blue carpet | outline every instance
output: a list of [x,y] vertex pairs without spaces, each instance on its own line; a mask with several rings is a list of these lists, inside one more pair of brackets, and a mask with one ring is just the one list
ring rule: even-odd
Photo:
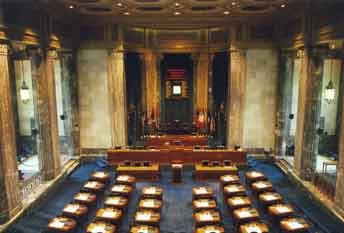
[[[162,213],[162,220],[160,227],[162,233],[191,233],[194,231],[193,226],[193,212],[191,202],[192,197],[191,190],[193,186],[202,185],[209,185],[217,192],[217,199],[222,217],[222,221],[227,233],[233,232],[233,228],[232,221],[224,204],[222,196],[217,182],[196,182],[192,177],[193,170],[192,167],[186,167],[183,172],[183,183],[176,185],[171,183],[171,171],[169,167],[162,167],[162,176],[159,182],[141,182],[137,184],[137,189],[134,193],[130,201],[128,211],[124,216],[119,232],[124,233],[128,232],[133,220],[133,215],[137,206],[141,188],[148,185],[157,185],[164,188],[164,199]],[[79,191],[81,187],[88,178],[91,172],[95,170],[106,170],[104,161],[99,160],[95,162],[84,164],[77,169],[64,181],[56,188],[56,192],[51,194],[37,207],[32,209],[8,229],[5,233],[38,233],[45,232],[45,228],[50,218],[60,214],[63,206],[72,201],[73,194]],[[257,161],[250,158],[248,166],[264,173],[274,185],[275,189],[282,194],[286,202],[293,204],[297,209],[297,215],[305,217],[312,225],[311,233],[343,233],[344,224],[332,216],[323,209],[305,193],[293,185],[283,173],[275,166],[267,162]],[[265,215],[266,211],[261,210],[262,220],[269,224],[272,233],[278,233],[277,226],[271,224],[271,220]],[[248,193],[253,201],[253,205],[259,208],[255,197]],[[76,233],[84,232],[84,226],[81,226]],[[94,216],[94,210],[89,217],[89,222]],[[239,173],[243,181],[244,170]],[[99,201],[98,207],[102,207],[102,201]],[[111,171],[113,180],[115,173]]]

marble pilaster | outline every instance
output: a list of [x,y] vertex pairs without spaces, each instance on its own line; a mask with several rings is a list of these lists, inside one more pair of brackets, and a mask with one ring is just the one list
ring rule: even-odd
[[59,174],[61,166],[60,150],[59,146],[58,125],[57,113],[56,94],[54,71],[54,61],[58,58],[56,51],[52,50],[48,50],[36,55],[33,59],[35,69],[33,69],[33,75],[37,76],[38,109],[38,113],[40,121],[39,133],[40,163],[40,169],[45,180],[50,180],[55,178]]
[[295,156],[294,167],[296,172],[302,179],[309,180],[311,179],[315,169],[317,142],[317,136],[316,132],[319,121],[318,117],[320,109],[321,93],[322,63],[315,55],[311,54],[311,51],[305,50],[299,50],[299,56],[301,60],[301,71],[299,83],[299,91],[298,108],[297,125],[295,141]]
[[148,119],[159,121],[160,119],[160,88],[161,86],[159,74],[160,61],[160,57],[158,54],[151,52],[146,52],[141,55],[142,66],[142,96],[143,100],[142,101],[143,109]]
[[[343,217],[344,215],[344,111],[342,111],[341,118],[341,123],[339,141],[339,159],[337,169],[336,189],[335,196],[334,201],[335,199],[335,208]],[[341,103],[344,103],[344,96],[343,94]]]
[[108,81],[109,85],[110,105],[111,118],[112,132],[112,147],[121,146],[125,146],[128,144],[127,117],[126,89],[125,67],[124,58],[125,54],[122,48],[111,51],[108,58]]
[[242,50],[234,50],[230,52],[230,60],[228,88],[227,115],[227,146],[232,148],[236,145],[243,146],[243,129],[244,125],[243,118],[245,99],[246,81],[246,52]]
[[17,168],[16,151],[15,132],[14,119],[12,105],[12,98],[10,84],[10,79],[8,65],[8,46],[0,43],[0,90],[1,94],[0,103],[0,224],[1,224],[13,217],[22,207],[19,187],[20,188]]
[[197,68],[196,73],[197,77],[196,86],[196,113],[198,113],[203,112],[205,116],[206,122],[208,118],[209,104],[209,69],[210,61],[209,63],[210,58],[208,53],[200,53],[198,58],[197,61]]

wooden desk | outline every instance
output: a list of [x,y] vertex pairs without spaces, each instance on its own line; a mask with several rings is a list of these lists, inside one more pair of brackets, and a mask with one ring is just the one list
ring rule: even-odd
[[90,193],[86,193],[80,192],[81,193],[77,193],[74,197],[74,200],[75,202],[83,204],[88,206],[95,205],[96,201],[97,198],[95,194]]
[[282,197],[279,193],[273,192],[266,192],[259,194],[258,198],[261,203],[266,206],[267,206],[279,203],[281,202],[283,198]]
[[161,211],[162,205],[162,201],[157,199],[145,198],[140,200],[138,205],[139,207],[139,209],[148,209],[153,210],[159,212]]
[[84,185],[82,189],[83,189],[90,192],[97,194],[101,193],[103,192],[105,188],[105,184],[102,183],[97,181],[87,181]]
[[223,189],[223,193],[225,198],[229,197],[238,196],[246,196],[246,190],[244,186],[239,184],[233,184],[231,185],[226,185]]
[[149,186],[145,186],[147,187],[143,187],[142,192],[142,196],[148,198],[153,198],[162,200],[163,198],[163,189],[161,187]]
[[287,204],[276,204],[268,207],[268,212],[273,218],[278,219],[290,216],[294,213],[294,209],[291,205]]
[[240,229],[240,233],[252,233],[254,232],[269,233],[269,229],[267,225],[263,223],[259,222],[251,222],[249,223],[248,223],[241,225],[239,229]]
[[114,224],[118,224],[122,216],[122,210],[114,208],[109,207],[105,207],[105,208],[98,209],[98,210],[96,213],[95,219],[101,221],[109,222],[110,223]]
[[160,173],[160,169],[159,164],[152,164],[149,166],[129,166],[119,165],[117,168],[117,173],[120,175],[130,175],[136,177],[136,179],[145,180],[155,181],[159,179]]
[[244,207],[246,208],[242,208],[234,210],[233,213],[234,222],[238,225],[245,223],[247,223],[253,221],[258,221],[260,217],[260,215],[257,209],[250,207]]
[[160,233],[160,232],[159,228],[151,226],[145,225],[139,225],[131,227],[130,232],[131,233]]
[[194,218],[196,227],[198,227],[208,225],[215,225],[220,224],[221,220],[221,217],[219,212],[215,210],[203,210],[198,212],[197,211],[194,215]]
[[112,195],[121,195],[127,197],[129,197],[133,191],[134,190],[132,186],[128,185],[120,184],[116,184],[112,186],[110,190]]
[[116,226],[112,224],[106,222],[98,221],[94,221],[96,222],[92,222],[87,226],[86,231],[86,233],[115,233],[116,231]]
[[137,186],[136,185],[136,178],[134,176],[126,175],[118,175],[116,178],[116,183],[121,184],[129,185],[133,187]]
[[224,175],[220,177],[221,188],[222,190],[224,186],[231,184],[239,184],[240,182],[240,177],[238,175],[234,175],[229,174],[225,175]]
[[260,172],[256,171],[248,171],[247,173],[246,171],[245,178],[246,184],[250,185],[251,183],[261,180],[266,180],[266,178],[264,174]]
[[150,210],[140,210],[136,212],[134,218],[135,223],[141,225],[147,225],[159,227],[161,217],[159,212],[154,211]]
[[272,183],[268,181],[257,181],[253,183],[252,182],[251,187],[253,192],[258,195],[259,194],[263,192],[272,191],[273,187]]
[[305,219],[301,218],[287,218],[280,221],[280,227],[283,233],[297,233],[306,232],[310,227],[310,226]]
[[80,219],[87,216],[88,210],[87,206],[82,204],[76,203],[70,203],[65,206],[62,211],[64,216],[73,218],[76,220]]
[[236,196],[228,198],[226,202],[229,209],[232,210],[240,208],[247,207],[251,206],[251,201],[248,197],[244,196]]
[[199,163],[203,160],[218,161],[230,160],[234,163],[238,165],[246,165],[246,152],[242,151],[238,151],[226,149],[222,150],[214,150],[194,149],[174,148],[172,149],[163,149],[155,150],[157,149],[145,150],[131,150],[127,149],[123,150],[114,150],[112,149],[108,150],[108,160],[111,165],[117,165],[121,164],[124,160],[137,161],[152,161],[153,163],[166,164],[170,164],[174,161],[181,161],[185,164],[192,164]]
[[75,230],[77,226],[77,222],[74,219],[66,217],[55,217],[49,221],[48,226],[47,225],[48,230],[55,232],[67,233],[71,233]]
[[106,197],[104,201],[104,205],[107,207],[117,208],[123,210],[128,204],[128,199],[122,196],[108,196],[110,197]]
[[182,174],[183,164],[181,163],[173,163],[171,164],[172,172],[172,181],[175,183],[180,183],[182,180]]
[[193,200],[193,209],[196,211],[204,210],[209,209],[215,209],[217,208],[217,204],[215,200],[213,199],[195,199],[197,200]]
[[202,199],[213,198],[214,196],[214,192],[212,188],[205,186],[202,186],[198,187],[193,187],[192,190],[193,199]]
[[214,225],[206,225],[208,226],[199,227],[195,229],[195,233],[225,233],[225,229],[223,227]]
[[109,183],[110,179],[110,173],[108,172],[100,171],[96,171],[91,174],[90,180],[97,181],[98,181],[105,184]]
[[201,164],[197,164],[196,163],[195,168],[196,179],[203,180],[215,179],[217,180],[222,176],[228,174],[237,174],[238,172],[238,170],[236,166],[204,166]]

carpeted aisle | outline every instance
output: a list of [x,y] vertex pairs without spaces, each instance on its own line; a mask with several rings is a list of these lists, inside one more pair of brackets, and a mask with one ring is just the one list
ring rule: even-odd
[[[147,185],[157,185],[164,188],[164,197],[162,213],[162,221],[160,227],[162,233],[191,233],[195,230],[192,216],[193,212],[191,202],[192,197],[191,190],[193,186],[200,185],[209,185],[217,192],[217,200],[219,204],[219,209],[222,215],[223,223],[227,233],[232,233],[232,221],[223,202],[221,193],[217,182],[195,182],[192,176],[193,170],[191,166],[185,168],[183,172],[183,183],[176,185],[171,183],[171,171],[169,167],[162,167],[162,176],[159,182],[141,182],[137,184],[137,189],[132,197],[130,201],[128,213],[125,213],[119,232],[124,233],[128,233],[138,201],[141,188]],[[69,203],[74,195],[88,178],[91,172],[95,170],[104,170],[103,163],[99,162],[84,164],[77,169],[63,182],[57,187],[56,192],[48,196],[38,207],[31,210],[15,224],[6,231],[6,233],[37,233],[44,232],[45,228],[49,219],[60,213],[65,204]],[[311,233],[342,233],[344,228],[344,224],[331,216],[314,202],[307,195],[296,188],[278,168],[269,163],[250,159],[248,164],[255,169],[264,172],[273,184],[277,191],[281,193],[285,200],[297,207],[298,214],[308,219],[313,225]],[[264,214],[266,211],[261,210],[262,217],[267,223],[271,223],[270,219]],[[271,225],[271,233],[278,233],[277,226]],[[84,232],[84,227],[82,227],[75,233]],[[249,193],[254,201],[254,205],[257,206],[256,199]],[[94,215],[94,210],[88,219],[91,220]],[[98,207],[102,207],[102,201],[99,201]],[[244,171],[239,173],[243,177]],[[116,175],[112,172],[113,177]]]

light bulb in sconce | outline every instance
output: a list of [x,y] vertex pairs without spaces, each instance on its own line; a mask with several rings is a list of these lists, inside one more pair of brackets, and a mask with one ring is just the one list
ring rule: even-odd
[[21,87],[20,88],[20,97],[22,102],[24,103],[28,103],[30,99],[30,90],[25,81],[25,79],[22,83]]
[[326,87],[324,95],[324,98],[328,104],[332,103],[335,99],[336,91],[335,93],[335,89],[332,81],[331,79]]

